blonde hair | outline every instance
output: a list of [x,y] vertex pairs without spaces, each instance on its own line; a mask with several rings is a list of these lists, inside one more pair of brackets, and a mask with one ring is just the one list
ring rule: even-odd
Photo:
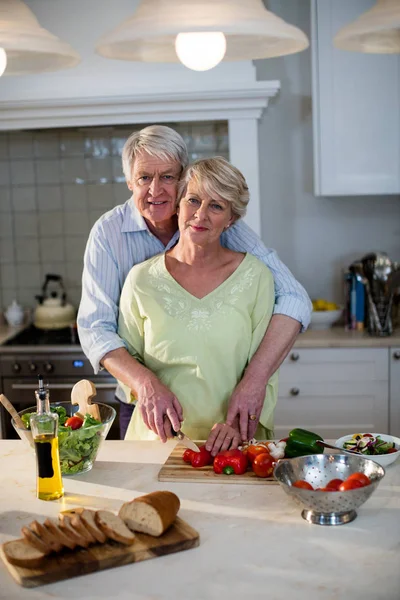
[[242,217],[246,214],[246,210],[249,199],[249,193],[247,184],[243,174],[223,157],[214,157],[199,160],[188,166],[182,174],[178,189],[178,203],[185,195],[190,181],[194,180],[198,185],[207,195],[212,196],[217,195],[224,200],[230,203],[233,215],[238,219]]
[[126,181],[129,182],[131,179],[134,160],[137,154],[144,151],[153,156],[165,160],[173,160],[179,162],[184,170],[189,161],[186,145],[180,134],[170,127],[159,125],[153,125],[144,128],[131,134],[125,143],[122,152],[122,166]]

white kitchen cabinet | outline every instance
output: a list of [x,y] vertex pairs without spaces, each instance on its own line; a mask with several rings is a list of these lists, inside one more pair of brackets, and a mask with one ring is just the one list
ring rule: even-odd
[[275,438],[285,437],[292,428],[299,427],[317,432],[326,439],[335,439],[343,435],[360,431],[370,431],[385,432],[389,431],[389,399],[388,395],[389,383],[388,348],[314,348],[312,349],[293,349],[281,366],[279,378],[279,392],[275,418]]
[[315,194],[323,196],[391,194],[400,194],[400,57],[396,55],[363,54],[336,49],[333,44],[333,37],[342,26],[351,22],[374,4],[374,0],[312,0],[312,40],[313,94],[314,174]]
[[389,348],[389,362],[390,384],[390,388],[389,392],[390,396],[389,400],[390,412],[390,423],[389,434],[400,437],[400,347]]

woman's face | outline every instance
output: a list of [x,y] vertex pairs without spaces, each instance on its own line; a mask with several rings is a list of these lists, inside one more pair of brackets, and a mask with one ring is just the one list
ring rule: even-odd
[[210,196],[198,185],[196,181],[190,181],[185,195],[181,200],[178,209],[178,224],[181,237],[183,236],[197,245],[206,245],[219,240],[222,233],[234,220],[231,207],[231,203],[223,199],[216,194]]

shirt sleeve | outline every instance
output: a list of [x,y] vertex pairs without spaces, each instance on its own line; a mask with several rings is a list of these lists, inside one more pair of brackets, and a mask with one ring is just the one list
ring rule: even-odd
[[240,220],[222,234],[222,242],[224,246],[236,251],[244,252],[248,252],[260,260],[269,268],[272,273],[274,278],[275,294],[275,299],[274,314],[282,314],[293,318],[301,323],[302,327],[301,331],[305,331],[309,325],[312,311],[312,303],[307,293],[302,285],[296,280],[291,272],[279,258],[276,252],[272,249],[267,248],[256,234],[241,220]]
[[104,355],[113,350],[127,346],[117,333],[118,308],[120,293],[118,267],[101,226],[98,224],[93,227],[85,250],[82,283],[82,295],[77,318],[78,332],[81,345],[85,354],[89,359],[96,373],[101,369],[100,362]]

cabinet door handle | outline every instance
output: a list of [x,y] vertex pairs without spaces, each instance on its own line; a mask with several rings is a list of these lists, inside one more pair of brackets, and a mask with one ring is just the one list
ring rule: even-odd
[[299,388],[295,387],[290,389],[290,394],[293,396],[298,396],[300,392]]
[[393,358],[396,360],[400,360],[400,351],[396,351],[395,353],[394,351]]
[[294,352],[290,355],[290,360],[294,361],[294,362],[299,360],[300,357],[298,353]]

